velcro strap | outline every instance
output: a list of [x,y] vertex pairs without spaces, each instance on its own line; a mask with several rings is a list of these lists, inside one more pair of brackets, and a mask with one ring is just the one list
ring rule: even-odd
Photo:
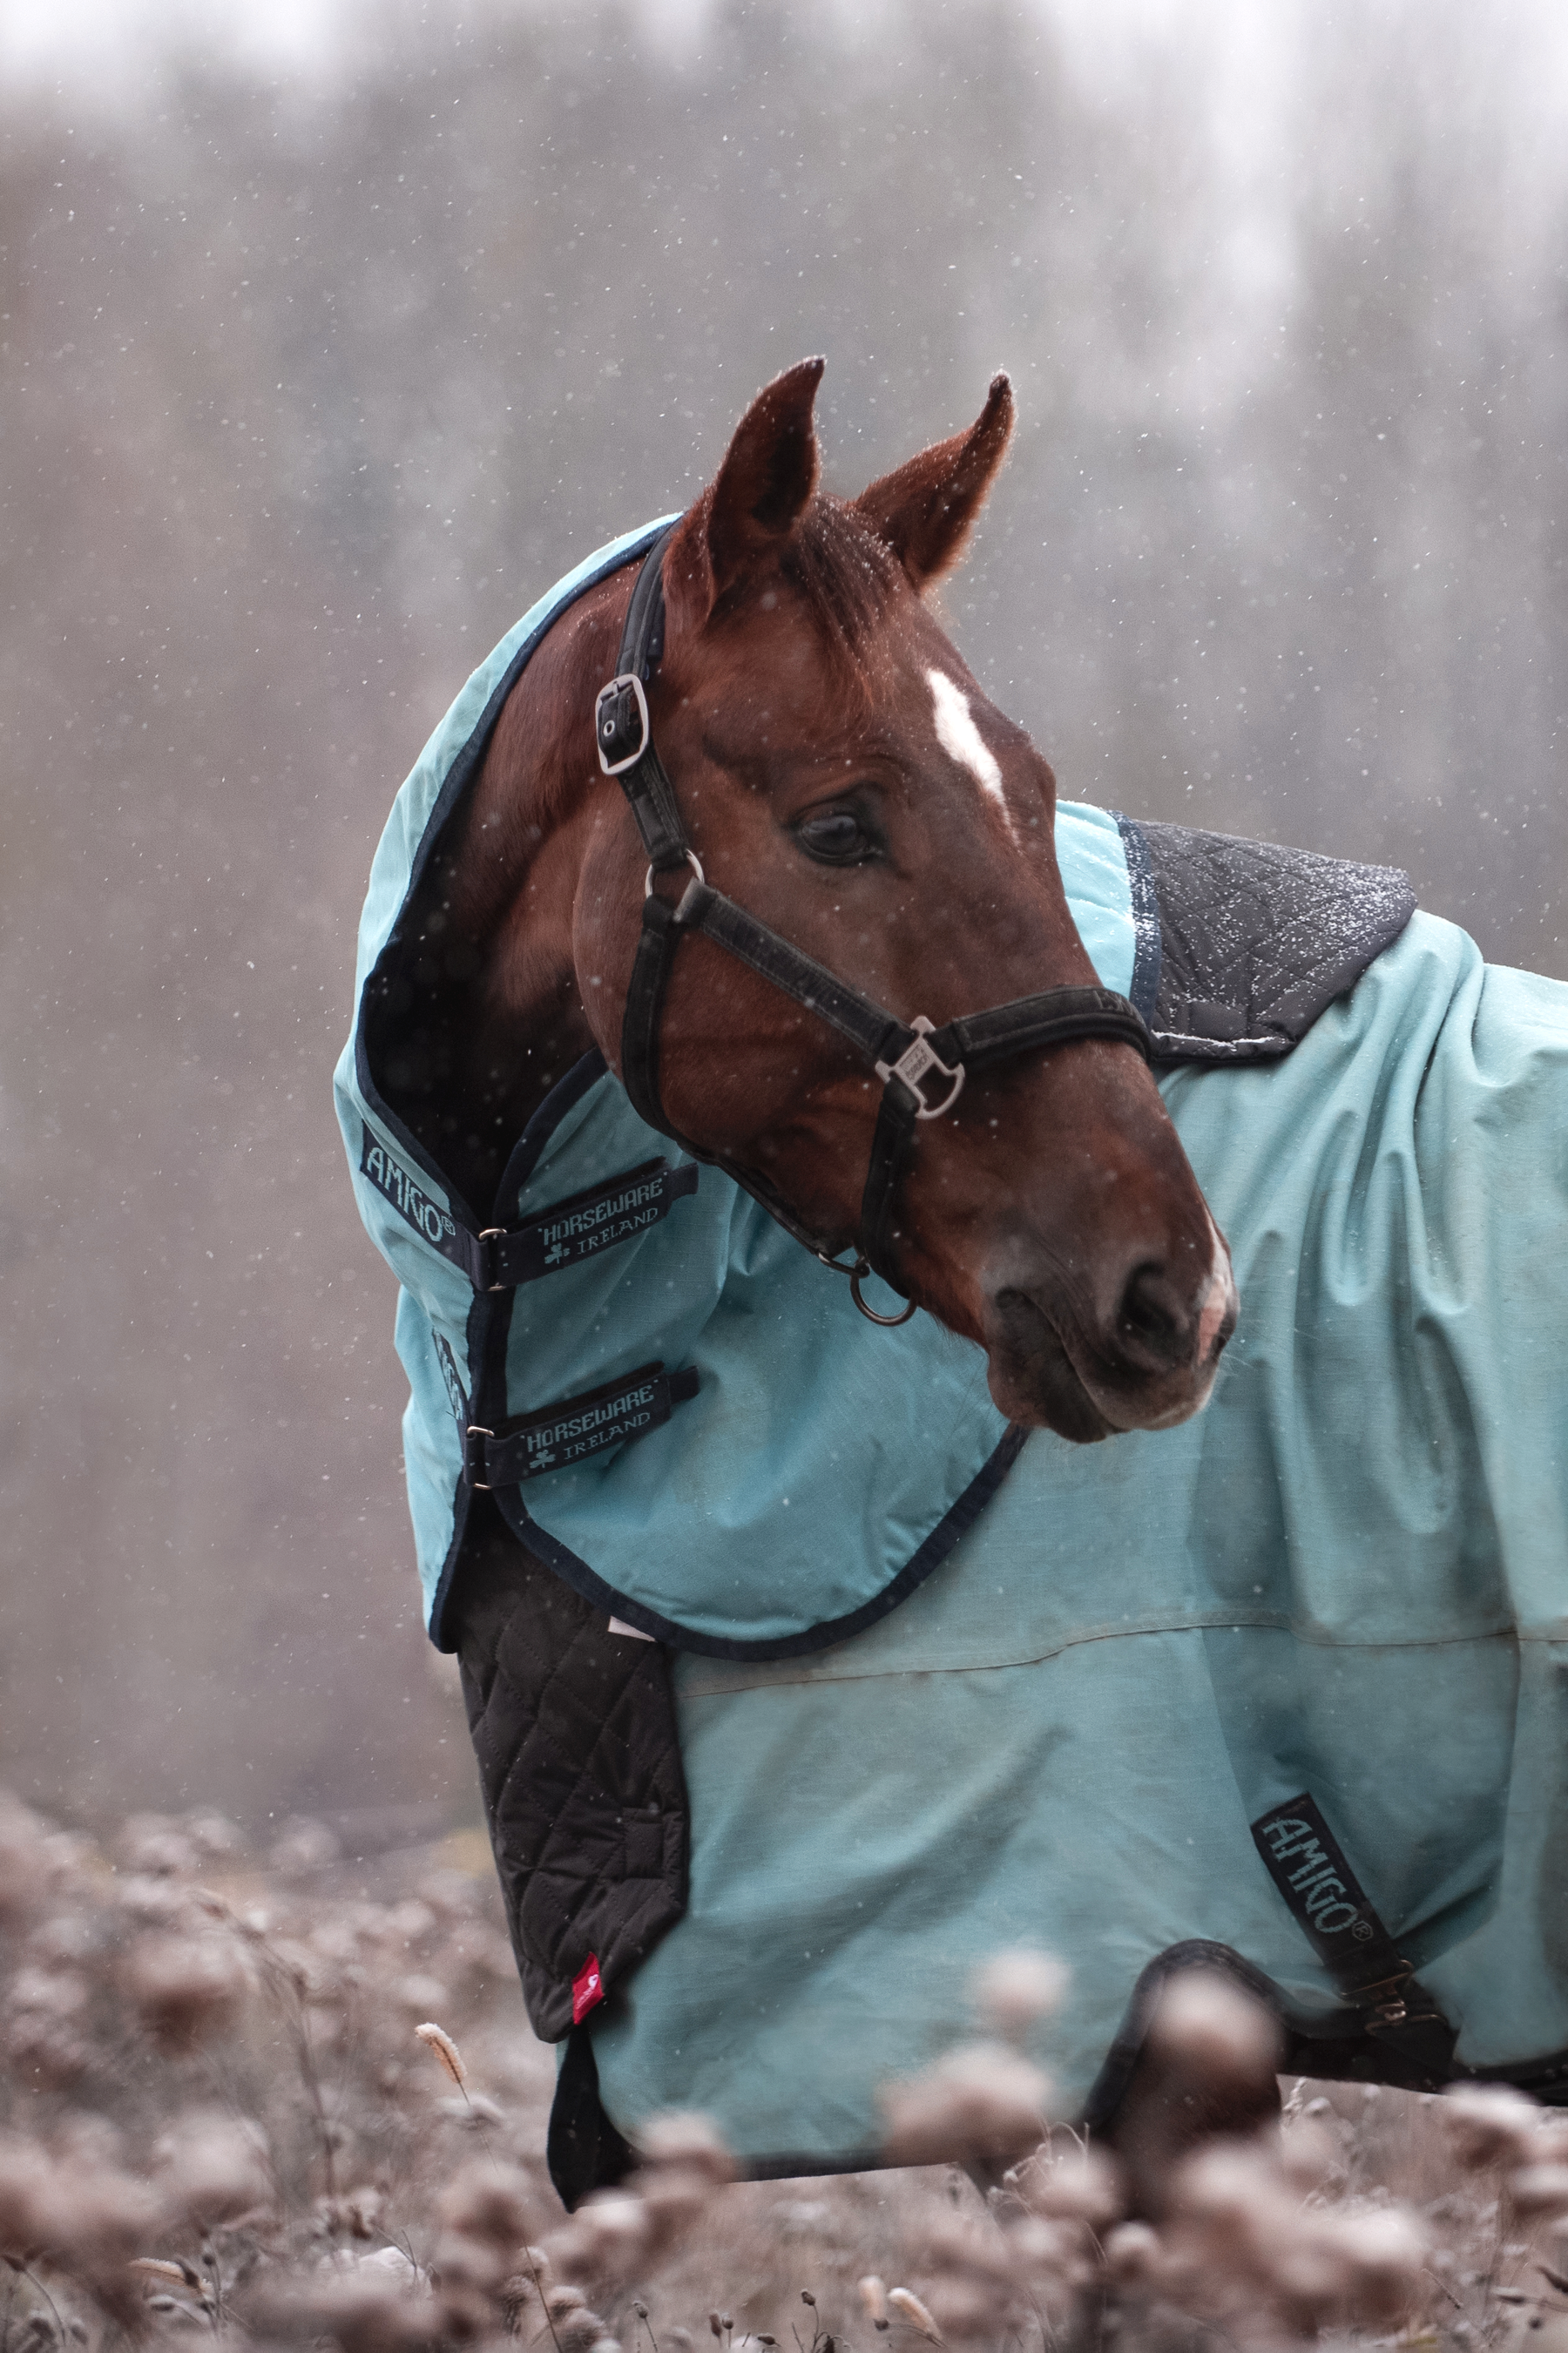
[[496,1431],[470,1426],[465,1433],[464,1479],[472,1485],[493,1487],[512,1485],[576,1463],[595,1454],[641,1436],[668,1421],[674,1407],[697,1396],[700,1381],[695,1366],[668,1374],[659,1359],[621,1378],[509,1421]]
[[676,1166],[657,1157],[603,1184],[563,1199],[512,1229],[464,1238],[472,1249],[471,1277],[477,1289],[505,1291],[593,1258],[662,1221],[677,1200],[696,1192],[700,1175],[695,1165]]

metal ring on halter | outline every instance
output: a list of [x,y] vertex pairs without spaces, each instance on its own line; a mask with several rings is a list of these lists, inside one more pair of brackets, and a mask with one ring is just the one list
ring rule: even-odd
[[901,1314],[892,1316],[879,1314],[866,1303],[859,1288],[862,1276],[872,1272],[868,1261],[860,1256],[853,1269],[849,1271],[851,1294],[856,1305],[863,1316],[877,1325],[890,1328],[899,1326],[908,1322],[917,1311],[917,1303],[910,1300]]
[[[697,881],[705,884],[706,879],[702,867],[694,850],[689,847],[681,853],[690,868]],[[652,895],[656,870],[652,863],[647,866],[645,882],[645,899]]]

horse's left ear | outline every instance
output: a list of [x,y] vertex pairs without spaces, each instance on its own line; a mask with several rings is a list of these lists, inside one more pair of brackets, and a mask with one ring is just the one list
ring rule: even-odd
[[1000,372],[992,381],[986,404],[973,429],[935,445],[869,486],[855,503],[856,511],[899,556],[917,590],[941,576],[956,563],[1005,451],[1014,422],[1015,406],[1008,375]]

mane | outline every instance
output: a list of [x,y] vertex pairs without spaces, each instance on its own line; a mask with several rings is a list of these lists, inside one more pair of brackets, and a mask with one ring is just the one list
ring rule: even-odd
[[822,625],[829,643],[860,669],[868,642],[881,625],[896,589],[905,576],[896,555],[849,504],[820,493],[806,505],[780,558],[784,576],[802,595]]

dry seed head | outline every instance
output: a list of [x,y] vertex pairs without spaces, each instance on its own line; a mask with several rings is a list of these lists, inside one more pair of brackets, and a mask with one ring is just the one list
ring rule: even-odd
[[531,2211],[531,2186],[528,2177],[516,2167],[474,2161],[464,2166],[445,2190],[438,2202],[439,2217],[448,2230],[506,2253],[509,2268],[526,2235]]
[[1184,1970],[1163,1989],[1147,2037],[1152,2051],[1184,2060],[1210,2082],[1219,2084],[1235,2078],[1246,2080],[1274,2071],[1279,2055],[1279,2029],[1265,2004],[1215,1970]]
[[918,2296],[904,2287],[897,2287],[889,2292],[887,2299],[890,2311],[933,2342],[942,2343],[941,2334],[930,2311]]
[[268,2201],[272,2187],[268,2163],[268,2141],[260,2126],[216,2109],[193,2109],[177,2116],[155,2145],[158,2187],[170,2211],[183,2219],[209,2228]]
[[1500,2160],[1528,2161],[1534,2153],[1531,2146],[1540,2113],[1522,2093],[1504,2084],[1463,2084],[1448,2088],[1442,2096],[1442,2109],[1460,2162],[1479,2168]]
[[1117,2221],[1126,2204],[1116,2162],[1102,2148],[1075,2147],[1053,2162],[1044,2150],[1018,2169],[1015,2187],[1021,2200],[1037,2214],[1070,2221],[1082,2221],[1099,2232]]
[[415,2033],[434,2053],[453,2082],[462,2090],[467,2087],[467,2073],[457,2045],[451,2037],[437,2023],[426,2021],[415,2026]]
[[631,2270],[647,2252],[657,2234],[645,2200],[630,2190],[616,2189],[597,2192],[584,2201],[554,2240],[563,2267],[597,2276]]
[[126,1992],[142,2024],[163,2051],[175,2054],[192,2049],[231,2021],[249,1986],[248,1972],[234,1942],[226,1933],[206,1931],[199,1934],[156,1933],[141,1936],[127,1954],[121,1971]]
[[[574,2348],[574,2353],[591,2353],[606,2337],[605,2325],[596,2313],[585,2306],[573,2309],[553,2320],[554,2338],[564,2353],[568,2348]],[[621,2353],[621,2348],[616,2345],[616,2353]]]
[[1420,2291],[1423,2265],[1427,2250],[1426,2236],[1411,2212],[1394,2208],[1322,2217],[1320,2225],[1348,2274],[1349,2293],[1359,2318],[1389,2321],[1415,2304]]
[[1320,2189],[1339,2166],[1340,2157],[1333,2137],[1316,2118],[1299,2118],[1289,2121],[1279,2138],[1279,2156],[1283,2170],[1294,2188],[1305,2195]]
[[976,2006],[987,2027],[1010,2041],[1021,2041],[1031,2029],[1058,2010],[1066,1994],[1069,1974],[1064,1964],[1035,1949],[1019,1948],[996,1954],[977,1971],[973,1986]]
[[645,2164],[654,2167],[677,2167],[693,2169],[716,2187],[732,2181],[735,2172],[734,2160],[715,2125],[704,2115],[689,2112],[673,2112],[653,2117],[641,2130],[640,2137]]
[[1149,2225],[1131,2221],[1118,2225],[1107,2234],[1102,2245],[1106,2268],[1112,2280],[1124,2284],[1141,2284],[1154,2279],[1160,2268],[1163,2252],[1158,2235]]
[[868,2318],[879,2327],[886,2326],[888,2306],[888,2294],[885,2284],[878,2274],[867,2274],[858,2282],[858,2291]]
[[1568,2167],[1561,2163],[1539,2163],[1525,2166],[1509,2177],[1508,2189],[1514,2205],[1522,2215],[1568,2215]]
[[981,2160],[1011,2164],[1038,2146],[1045,2136],[1050,2079],[1018,2053],[1005,2045],[975,2044],[953,2049],[923,2075],[911,2082],[888,2087],[879,2095],[889,2120],[884,2150],[891,2163],[905,2165]]

